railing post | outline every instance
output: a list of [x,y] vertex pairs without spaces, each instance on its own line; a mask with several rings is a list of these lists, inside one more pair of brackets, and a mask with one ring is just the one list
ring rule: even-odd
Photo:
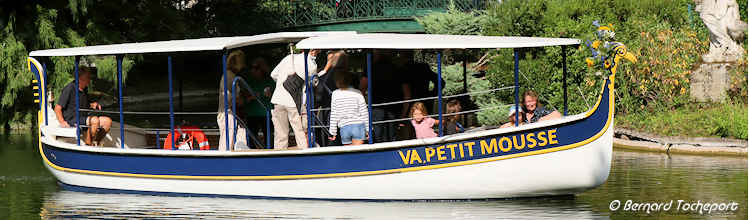
[[437,63],[438,77],[437,81],[438,103],[438,107],[439,129],[439,137],[443,137],[443,115],[442,113],[443,109],[442,105],[443,101],[442,96],[442,73],[441,64],[442,56],[441,51],[437,51]]
[[227,65],[227,58],[228,54],[226,50],[224,50],[222,54],[222,60],[221,58],[222,66],[222,71],[224,82],[223,91],[224,103],[224,109],[225,127],[226,147],[226,151],[229,151],[231,147],[229,137],[230,139],[229,132],[229,128],[228,115],[229,117],[228,108],[228,91],[227,93],[228,88],[227,69],[226,71]]
[[122,89],[123,85],[122,82],[123,78],[122,67],[123,55],[116,55],[117,66],[117,70],[118,94],[119,109],[120,125],[120,140],[121,148],[125,149],[124,148],[125,143],[124,138],[125,138],[124,133],[124,129],[125,123],[124,125],[123,104],[123,93]]
[[516,109],[515,118],[516,118],[515,123],[515,127],[519,126],[519,116],[520,114],[518,110],[519,110],[519,53],[517,48],[515,48],[514,50],[513,48],[514,56],[514,85],[515,101],[514,99],[515,105],[515,111]]
[[75,93],[75,117],[76,131],[76,135],[77,145],[80,146],[80,139],[79,110],[80,106],[79,105],[79,70],[80,56],[76,56],[75,58],[74,67],[74,73],[75,83],[74,87]]
[[562,58],[563,76],[563,80],[562,78],[563,84],[563,89],[564,109],[564,116],[568,116],[568,104],[567,83],[567,65],[566,61],[567,57],[566,50],[566,45],[562,45]]
[[[467,70],[467,56],[468,55],[464,54],[463,59],[463,91],[464,93],[468,93]],[[466,117],[460,117],[462,118],[462,122],[464,126],[467,124],[466,121]]]
[[305,90],[306,106],[305,104],[307,119],[307,134],[308,148],[312,148],[314,140],[314,135],[312,126],[311,105],[312,105],[310,92],[311,88],[311,81],[309,75],[308,62],[309,50],[304,50],[304,62],[305,84]]
[[178,147],[174,147],[177,145],[176,140],[176,136],[174,132],[175,125],[174,118],[173,94],[173,82],[172,74],[173,76],[172,69],[172,55],[168,56],[168,78],[169,94],[170,124],[170,132],[171,138],[172,150],[175,150],[179,148]]
[[273,149],[272,143],[271,140],[271,128],[270,130],[271,124],[271,114],[270,109],[267,109],[266,112],[266,131],[265,135],[266,139],[266,149]]
[[[236,81],[238,76],[235,76],[235,79],[233,79],[231,94],[232,104],[232,114],[236,113],[236,87]],[[232,129],[232,134],[231,139],[234,141],[231,143],[236,143],[236,134],[237,136],[238,129]],[[236,114],[232,121],[233,128],[236,128],[237,125],[237,121]]]
[[368,140],[369,144],[373,144],[374,142],[373,124],[372,119],[372,90],[372,53],[371,51],[367,51],[366,59],[367,83],[367,96],[368,112],[369,136]]
[[[47,93],[46,82],[47,82],[46,71],[47,70],[46,66],[46,62],[42,62],[42,79],[39,84],[40,88],[40,91],[43,91],[43,93]],[[42,106],[44,110],[44,117],[45,125],[48,125],[48,115],[47,106],[49,102],[47,94],[40,94],[43,98],[42,97],[43,102]]]

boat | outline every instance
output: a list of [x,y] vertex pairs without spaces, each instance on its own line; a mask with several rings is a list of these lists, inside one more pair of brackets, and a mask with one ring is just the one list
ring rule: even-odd
[[[98,147],[81,144],[74,128],[59,128],[48,104],[44,65],[34,57],[61,56],[108,55],[117,57],[119,63],[123,54],[161,53],[166,54],[193,51],[219,51],[225,61],[228,50],[249,45],[296,42],[296,47],[308,53],[311,49],[359,49],[367,51],[368,74],[371,80],[371,54],[373,49],[420,49],[436,51],[439,60],[443,49],[510,48],[515,49],[515,105],[518,106],[518,48],[580,45],[579,39],[561,38],[438,35],[420,34],[368,34],[344,32],[285,32],[243,37],[212,38],[52,49],[31,52],[28,59],[29,70],[35,75],[35,92],[40,94],[38,117],[39,152],[45,167],[54,175],[62,186],[68,188],[158,194],[347,200],[438,200],[530,197],[575,194],[597,187],[606,181],[611,168],[614,112],[614,78],[621,59],[631,57],[623,45],[616,47],[609,75],[605,77],[596,103],[587,112],[567,116],[566,105],[563,118],[505,128],[497,128],[447,135],[430,138],[378,143],[371,142],[354,146],[311,147],[307,149],[213,150],[179,150],[143,149],[150,131],[120,122],[115,122],[105,144],[113,147]],[[308,132],[310,144],[314,143],[314,132]],[[442,118],[440,93],[439,117]],[[171,79],[171,61],[169,75]]]

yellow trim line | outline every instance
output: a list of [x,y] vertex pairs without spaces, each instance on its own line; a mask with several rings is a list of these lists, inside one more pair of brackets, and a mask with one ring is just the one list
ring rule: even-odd
[[[85,170],[67,168],[58,166],[50,162],[43,153],[41,138],[41,130],[39,133],[39,147],[40,153],[44,161],[52,168],[62,171],[98,175],[118,176],[125,177],[135,177],[169,179],[209,180],[280,180],[299,179],[322,178],[344,177],[398,173],[442,168],[483,163],[514,158],[534,155],[548,153],[576,148],[596,140],[605,133],[611,124],[613,116],[613,74],[609,79],[609,112],[607,120],[602,130],[592,137],[580,142],[564,146],[536,151],[496,157],[473,160],[426,166],[372,171],[366,171],[339,173],[325,174],[290,175],[276,176],[201,176],[167,175],[135,174]],[[596,111],[602,99],[602,93],[605,85],[605,81],[598,101],[592,110],[586,114],[586,118]],[[41,110],[39,113],[39,123],[42,123],[41,118]]]

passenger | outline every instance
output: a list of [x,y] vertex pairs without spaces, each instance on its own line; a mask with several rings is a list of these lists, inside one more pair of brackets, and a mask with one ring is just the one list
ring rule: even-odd
[[523,95],[523,100],[522,104],[523,106],[523,110],[525,113],[527,123],[534,123],[538,121],[548,120],[561,118],[562,115],[556,110],[549,110],[543,107],[538,101],[538,94],[532,90],[527,90]]
[[[399,71],[406,79],[410,92],[410,96],[414,99],[432,97],[436,97],[438,94],[437,88],[438,76],[430,67],[428,63],[419,62],[414,59],[413,51],[410,50],[400,51],[400,57],[402,65]],[[423,101],[427,109],[431,112],[433,112],[434,100],[431,99]],[[444,89],[445,80],[441,80]],[[430,89],[430,83],[433,84],[432,89]]]
[[[371,95],[373,100],[367,100],[374,104],[388,103],[398,101],[407,100],[411,99],[410,90],[407,83],[402,75],[396,75],[394,66],[391,59],[389,51],[378,50],[374,52],[372,68],[372,82]],[[408,103],[391,104],[380,106],[374,106],[372,110],[372,118],[373,122],[378,122],[396,119],[397,116],[407,116],[408,108]],[[374,141],[378,143],[396,141],[396,123],[391,122],[389,123],[380,123],[373,125]]]
[[368,136],[368,117],[367,104],[363,96],[359,90],[353,88],[353,78],[351,74],[343,72],[339,72],[336,76],[336,85],[339,89],[335,90],[332,95],[331,102],[330,127],[329,129],[330,135],[329,140],[332,141],[336,140],[337,129],[340,128],[341,141],[343,145],[359,145],[364,143]]
[[520,121],[518,125],[518,126],[521,125],[526,124],[525,120],[526,122],[525,114],[522,114],[523,112],[522,108],[518,109],[514,106],[511,106],[509,110],[508,117],[509,122],[508,122],[504,124],[499,128],[504,128],[511,127],[515,126],[516,116],[516,112],[521,114],[516,117],[519,117]]
[[89,67],[84,66],[80,68],[78,86],[74,81],[65,86],[62,91],[54,110],[60,126],[65,128],[70,127],[81,126],[81,134],[86,145],[90,145],[101,146],[101,141],[110,130],[112,121],[108,116],[89,116],[89,112],[79,111],[79,122],[75,121],[75,89],[79,89],[79,109],[88,109],[101,110],[101,106],[97,102],[89,100],[88,95],[87,88],[90,83],[92,71]]
[[421,139],[435,137],[437,137],[437,133],[435,133],[433,127],[441,122],[430,117],[429,118],[426,108],[422,102],[415,102],[411,108],[410,113],[412,118],[411,123],[413,126],[416,134],[416,138]]
[[[319,109],[321,108],[326,110],[320,110],[315,112],[316,117],[324,124],[329,124],[330,113],[331,99],[332,92],[339,88],[336,85],[336,77],[340,74],[353,74],[348,72],[348,57],[344,50],[336,50],[327,52],[327,62],[324,68],[317,74],[320,75],[319,82],[315,87],[315,96],[314,108]],[[342,145],[334,141],[328,144],[328,139],[324,138],[315,138],[316,141],[323,146],[336,145]],[[323,137],[328,136],[325,130],[321,129],[315,129],[315,137]],[[351,85],[358,84],[357,82]]]
[[[248,146],[245,140],[246,132],[245,128],[238,126],[235,130],[234,125],[234,113],[230,112],[232,108],[231,91],[231,83],[237,75],[239,73],[246,68],[245,54],[240,50],[232,51],[227,58],[227,68],[226,73],[227,79],[225,80],[223,74],[219,83],[219,107],[217,117],[217,122],[220,134],[218,150],[222,151],[226,151],[226,130],[230,130],[229,137],[229,150],[235,149],[235,144],[240,143],[240,146]],[[228,100],[228,104],[225,109],[224,86],[226,81],[228,87],[226,100]],[[235,143],[233,130],[234,132],[236,130],[237,139]],[[228,118],[228,129],[226,126],[226,122],[225,118]],[[229,114],[224,110],[228,110]]]
[[[248,84],[250,88],[257,97],[250,95],[249,94],[246,106],[247,125],[248,129],[252,132],[260,133],[260,131],[263,131],[263,135],[271,135],[271,131],[267,131],[266,124],[266,109],[267,107],[270,111],[273,107],[270,101],[274,87],[275,89],[275,83],[269,76],[270,71],[269,67],[264,58],[260,57],[256,57],[251,63],[249,70]],[[255,148],[261,148],[261,146],[255,146]]]
[[[305,128],[307,121],[303,119],[300,113],[303,109],[302,100],[304,100],[304,96],[298,97],[294,96],[283,86],[287,79],[295,74],[303,80],[305,77],[305,65],[304,54],[290,54],[281,60],[271,73],[271,78],[276,81],[276,85],[270,101],[274,106],[272,113],[272,120],[274,128],[274,149],[284,149],[288,147],[289,129],[289,124],[293,130],[297,147],[304,149],[308,147]],[[308,71],[311,75],[315,73],[318,68],[314,60],[319,50],[310,50],[307,62]],[[304,91],[302,82],[302,88],[298,88],[299,91]]]
[[458,133],[462,133],[464,130],[463,126],[458,122],[461,117],[460,113],[462,109],[462,107],[459,100],[455,99],[449,101],[446,105],[446,111],[447,117],[446,115],[444,119],[445,123],[444,126],[446,135],[456,134]]

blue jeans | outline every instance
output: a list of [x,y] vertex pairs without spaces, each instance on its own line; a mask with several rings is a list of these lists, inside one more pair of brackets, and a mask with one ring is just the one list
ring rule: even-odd
[[365,140],[366,137],[365,132],[365,128],[364,124],[354,124],[350,125],[346,125],[341,128],[340,131],[341,140],[342,144],[351,144],[353,139],[354,140]]
[[[370,134],[374,139],[374,143],[379,143],[395,141],[396,135],[396,129],[393,123],[380,123],[373,125],[373,130],[374,134]],[[380,108],[372,108],[372,121],[375,122],[387,120],[395,119],[395,115],[390,112]]]

